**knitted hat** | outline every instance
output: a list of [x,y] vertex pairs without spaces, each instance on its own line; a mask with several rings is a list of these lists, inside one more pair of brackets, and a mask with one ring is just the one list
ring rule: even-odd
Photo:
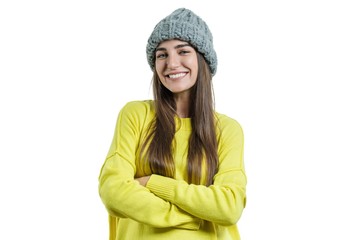
[[155,51],[157,47],[161,42],[166,40],[177,39],[188,42],[202,54],[209,65],[212,75],[215,75],[217,66],[217,56],[213,46],[213,40],[212,35],[206,23],[198,16],[188,9],[183,8],[179,8],[159,22],[154,29],[148,40],[146,50],[148,62],[152,70],[154,70],[155,64]]

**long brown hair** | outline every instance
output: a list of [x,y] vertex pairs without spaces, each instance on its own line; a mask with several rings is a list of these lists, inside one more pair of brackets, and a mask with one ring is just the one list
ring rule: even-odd
[[[190,114],[192,127],[192,131],[189,140],[188,148],[187,175],[189,183],[200,184],[203,164],[205,159],[206,173],[206,186],[213,184],[213,178],[218,169],[217,139],[216,134],[214,103],[214,97],[212,83],[212,76],[209,67],[201,53],[197,53],[198,65],[198,73],[197,80],[191,90],[190,97]],[[156,115],[148,131],[149,131],[142,147],[142,154],[148,146],[145,156],[152,172],[153,173],[169,177],[173,177],[175,172],[175,165],[173,159],[173,141],[176,129],[175,119],[176,113],[176,104],[172,92],[163,86],[155,70],[154,69],[153,84],[153,90]]]

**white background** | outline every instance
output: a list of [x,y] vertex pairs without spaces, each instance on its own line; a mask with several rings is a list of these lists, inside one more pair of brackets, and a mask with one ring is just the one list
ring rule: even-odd
[[52,1],[8,1],[0,3],[0,216],[1,224],[0,239],[108,239],[107,214],[97,193],[97,178],[111,140],[118,111],[128,101],[151,98],[150,80],[152,75],[145,56],[146,41],[156,23],[178,7],[190,8],[207,22],[212,31],[219,62],[218,71],[214,79],[217,110],[238,120],[243,127],[245,135],[245,161],[248,178],[248,204],[238,224],[243,240],[360,239],[359,225],[360,221],[359,195],[360,129],[359,105],[360,101],[360,8],[352,1],[324,1],[314,0],[292,1],[147,1],[86,1],[74,0]]

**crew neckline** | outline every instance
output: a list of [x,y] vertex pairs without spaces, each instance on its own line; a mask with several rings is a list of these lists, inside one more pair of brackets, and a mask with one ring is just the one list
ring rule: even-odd
[[191,130],[192,128],[191,122],[191,118],[184,118],[176,117],[176,125],[178,130]]

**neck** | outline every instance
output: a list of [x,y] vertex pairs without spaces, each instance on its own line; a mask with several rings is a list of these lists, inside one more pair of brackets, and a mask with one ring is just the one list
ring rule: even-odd
[[176,94],[174,97],[176,104],[176,109],[177,115],[181,118],[185,118],[189,117],[189,95],[187,94]]

